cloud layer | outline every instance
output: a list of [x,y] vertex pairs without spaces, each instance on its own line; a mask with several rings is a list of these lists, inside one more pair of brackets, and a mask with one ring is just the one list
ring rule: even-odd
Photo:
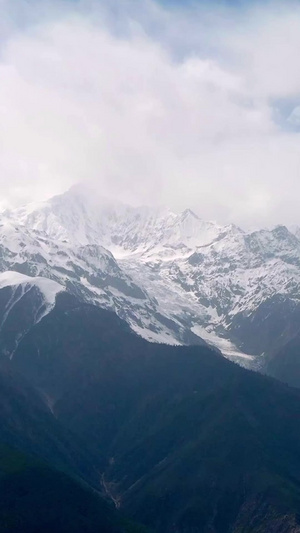
[[204,218],[232,221],[245,225],[265,225],[279,223],[299,223],[298,200],[300,193],[300,135],[299,131],[300,71],[297,67],[300,47],[300,4],[285,2],[245,6],[241,8],[204,6],[185,8],[163,7],[151,1],[93,2],[24,2],[16,0],[13,8],[5,1],[1,2],[0,81],[0,181],[3,205],[41,199],[62,191],[76,182],[91,182],[103,195],[135,203],[167,204],[176,209],[192,206]]

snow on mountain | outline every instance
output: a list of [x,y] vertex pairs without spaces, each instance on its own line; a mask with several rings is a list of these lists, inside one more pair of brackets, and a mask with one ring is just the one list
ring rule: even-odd
[[300,239],[300,226],[296,225],[293,225],[288,228],[290,232],[294,235],[299,239]]
[[56,282],[46,278],[38,277],[31,277],[15,271],[5,271],[0,274],[0,344],[2,353],[12,358],[19,343],[29,330],[54,308],[57,294],[65,289]]
[[6,271],[1,273],[0,274],[0,289],[7,287],[15,287],[22,286],[24,291],[29,290],[33,287],[37,287],[43,296],[44,297],[45,305],[51,307],[55,304],[56,295],[63,290],[62,286],[56,282],[46,278],[38,277],[33,278],[25,275],[18,272],[10,271]]
[[[0,267],[1,271],[14,270],[32,276],[40,276],[49,278],[64,286],[67,290],[85,301],[98,304],[107,309],[112,309],[128,322],[137,333],[142,333],[149,341],[158,342],[181,343],[182,325],[172,320],[166,321],[157,312],[157,302],[148,296],[147,292],[135,284],[128,274],[120,267],[110,251],[98,244],[99,239],[94,238],[98,243],[88,244],[93,240],[92,235],[96,233],[90,222],[85,234],[83,233],[80,216],[76,217],[72,201],[70,210],[74,213],[71,229],[59,224],[56,216],[54,225],[52,213],[49,209],[49,205],[45,204],[41,207],[42,213],[31,206],[12,212],[4,212],[0,226]],[[70,220],[69,213],[66,205],[64,205],[63,216]],[[81,214],[83,207],[81,201],[78,209]],[[190,337],[198,338],[191,333]]]
[[192,249],[196,246],[207,244],[216,238],[222,229],[215,223],[203,221],[189,209],[179,214],[172,213],[168,208],[133,207],[122,204],[112,204],[83,188],[76,186],[69,191],[46,202],[38,204],[32,204],[13,211],[8,211],[4,213],[8,221],[12,220],[18,225],[38,231],[45,234],[50,238],[56,241],[64,241],[73,245],[99,244],[113,251],[116,257],[137,253],[146,255],[150,250],[166,256],[169,251],[172,257]]
[[[213,335],[220,338],[212,343],[219,347],[223,338],[238,344],[239,348],[229,349],[227,355],[233,357],[245,349],[249,352],[238,332],[236,323],[233,330],[233,320],[237,317],[248,317],[249,321],[262,304],[275,295],[281,295],[299,302],[300,286],[300,242],[296,239],[284,228],[278,228],[269,233],[259,232],[248,234],[237,228],[228,226],[223,229],[215,240],[208,244],[197,247],[189,256],[169,260],[161,259],[155,255],[146,261],[138,261],[134,258],[126,258],[120,263],[137,284],[144,286],[150,296],[156,297],[162,314],[170,313],[189,325],[192,331],[206,340]],[[251,355],[256,356],[265,350],[260,348]]]
[[166,208],[134,207],[112,203],[81,187],[74,187],[69,191],[44,203],[30,205],[3,213],[0,222],[0,270],[16,270],[30,275],[50,278],[83,299],[114,310],[131,325],[136,332],[154,342],[185,343],[206,341],[222,348],[231,359],[239,358],[249,365],[247,355],[258,356],[264,349],[264,343],[255,345],[255,350],[246,345],[247,329],[265,304],[277,295],[298,305],[300,292],[300,240],[284,226],[278,226],[272,230],[246,232],[234,225],[221,226],[214,222],[205,222],[189,209],[177,214]]

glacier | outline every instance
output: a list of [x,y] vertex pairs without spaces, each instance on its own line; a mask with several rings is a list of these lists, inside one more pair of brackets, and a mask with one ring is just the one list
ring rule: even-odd
[[257,317],[273,298],[286,302],[294,309],[300,302],[300,241],[297,233],[281,225],[269,230],[246,231],[233,224],[221,225],[211,221],[205,221],[189,209],[177,214],[166,207],[130,206],[104,199],[85,187],[77,186],[45,202],[27,205],[16,209],[3,211],[0,216],[0,272],[12,271],[38,279],[50,280],[83,300],[112,310],[128,322],[134,331],[150,341],[174,344],[187,344],[207,342],[222,351],[225,356],[245,366],[256,364],[264,353],[264,342],[251,344],[246,340],[252,324],[263,323],[263,315],[259,322]]

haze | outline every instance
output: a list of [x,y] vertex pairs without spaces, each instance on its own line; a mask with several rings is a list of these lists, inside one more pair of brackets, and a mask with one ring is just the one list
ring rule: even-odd
[[300,34],[300,6],[299,2],[234,3],[215,4],[118,0],[71,2],[0,0],[0,178],[2,207],[44,199],[61,192],[78,182],[89,183],[103,196],[135,204],[166,204],[176,210],[192,207],[202,218],[248,225],[299,224],[300,170],[300,71],[299,66]]

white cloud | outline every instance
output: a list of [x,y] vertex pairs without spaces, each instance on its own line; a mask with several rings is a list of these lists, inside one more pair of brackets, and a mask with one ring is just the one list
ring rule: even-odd
[[[299,34],[300,9],[293,4],[275,4],[235,11],[206,8],[167,11],[150,1],[113,3],[82,2],[80,6],[59,2],[48,4],[40,2],[38,13],[18,0],[27,14],[26,24],[21,25],[16,13],[10,14],[1,48],[0,67],[0,182],[3,200],[16,202],[42,198],[63,190],[77,181],[91,181],[105,194],[137,203],[166,203],[178,209],[191,206],[205,217],[247,224],[265,224],[279,222],[297,222],[298,212],[297,197],[300,192],[300,140],[298,132],[283,131],[273,118],[276,99],[300,96],[300,79],[297,67],[300,38]],[[4,15],[8,13],[7,5],[0,5]]]
[[287,120],[291,125],[295,126],[299,126],[300,124],[300,106],[296,106],[292,111],[288,117]]

